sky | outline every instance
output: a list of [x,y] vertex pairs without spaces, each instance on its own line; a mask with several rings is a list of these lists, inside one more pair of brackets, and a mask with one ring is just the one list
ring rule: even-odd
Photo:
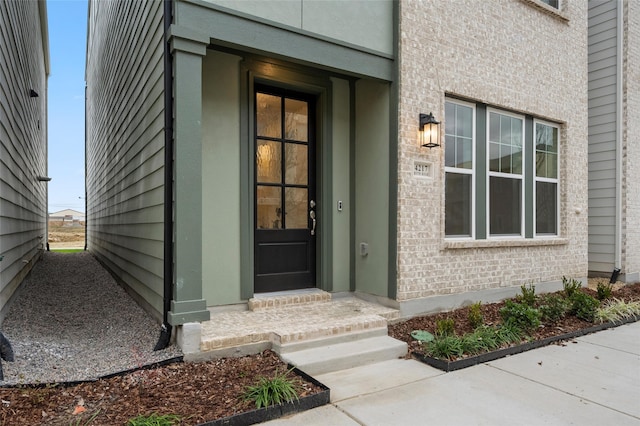
[[48,185],[49,193],[49,203],[48,208],[50,213],[66,209],[85,211],[84,145],[84,103],[85,81],[84,77],[87,21],[87,0],[47,0],[49,40],[50,70],[48,85],[48,176],[52,178]]

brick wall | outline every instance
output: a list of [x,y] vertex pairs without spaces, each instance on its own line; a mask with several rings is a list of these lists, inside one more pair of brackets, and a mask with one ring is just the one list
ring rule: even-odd
[[640,123],[638,119],[640,115],[640,54],[640,4],[636,1],[624,1],[624,10],[623,79],[623,204],[623,218],[622,265],[626,274],[637,274],[640,270],[640,167]]
[[[406,0],[400,2],[399,75],[398,278],[397,301],[440,295],[560,280],[562,276],[585,277],[587,272],[587,4],[581,0],[563,0],[559,13],[535,0],[479,0],[429,1]],[[443,122],[445,94],[453,94],[511,111],[524,113],[561,123],[560,189],[561,193],[560,237],[552,241],[521,239],[514,241],[482,240],[450,243],[444,239],[444,147],[429,149],[419,147],[417,141],[418,114],[431,112]],[[429,179],[414,177],[413,170],[415,160],[433,164],[433,177]]]

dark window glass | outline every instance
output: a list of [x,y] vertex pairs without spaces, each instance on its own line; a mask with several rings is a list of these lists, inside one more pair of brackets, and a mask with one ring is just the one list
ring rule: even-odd
[[472,176],[469,174],[446,173],[445,188],[446,192],[445,197],[445,209],[446,213],[445,224],[445,234],[448,236],[463,236],[467,237],[471,236],[471,232],[472,208],[471,204],[472,188]]
[[490,234],[498,236],[503,235],[521,235],[522,229],[521,223],[522,217],[522,181],[519,179],[515,179],[496,177],[490,177],[489,189],[490,195]]
[[536,234],[557,234],[557,183],[541,182],[536,182]]

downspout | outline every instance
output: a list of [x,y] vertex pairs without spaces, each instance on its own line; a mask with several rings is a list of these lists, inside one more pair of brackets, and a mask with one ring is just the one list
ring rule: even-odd
[[84,194],[85,208],[85,223],[84,227],[85,231],[85,238],[84,251],[87,251],[88,247],[88,237],[87,233],[88,229],[88,220],[89,216],[88,212],[88,208],[87,193],[88,195],[87,186],[87,178],[88,174],[86,153],[88,152],[87,147],[88,140],[87,109],[87,98],[88,88],[85,83],[85,109],[84,113],[85,117],[84,119],[85,127],[84,131],[85,143],[85,190]]
[[622,167],[623,133],[623,46],[624,42],[623,21],[623,14],[624,2],[617,2],[617,6],[616,10],[617,14],[616,19],[617,26],[616,31],[617,42],[616,80],[616,174],[616,198],[615,221],[615,240],[614,269],[622,270],[622,199],[623,195],[622,190]]
[[172,0],[164,0],[164,119],[165,123],[164,168],[164,270],[163,323],[161,327],[160,337],[153,351],[161,350],[168,347],[171,339],[172,327],[168,321],[168,313],[171,308],[171,302],[173,298],[173,172],[173,150],[174,146],[173,133],[173,79],[172,60],[169,43],[166,39],[172,20]]

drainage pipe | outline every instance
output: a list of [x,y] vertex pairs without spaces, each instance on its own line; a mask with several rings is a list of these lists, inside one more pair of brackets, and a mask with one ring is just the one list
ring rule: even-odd
[[164,110],[164,135],[165,139],[164,150],[164,267],[163,271],[164,281],[163,310],[163,323],[161,328],[160,337],[153,351],[162,350],[168,346],[171,339],[172,327],[168,322],[168,313],[171,308],[171,302],[173,298],[173,172],[173,150],[174,146],[173,133],[173,102],[172,93],[173,89],[172,58],[168,40],[166,40],[172,21],[172,0],[164,0]]

